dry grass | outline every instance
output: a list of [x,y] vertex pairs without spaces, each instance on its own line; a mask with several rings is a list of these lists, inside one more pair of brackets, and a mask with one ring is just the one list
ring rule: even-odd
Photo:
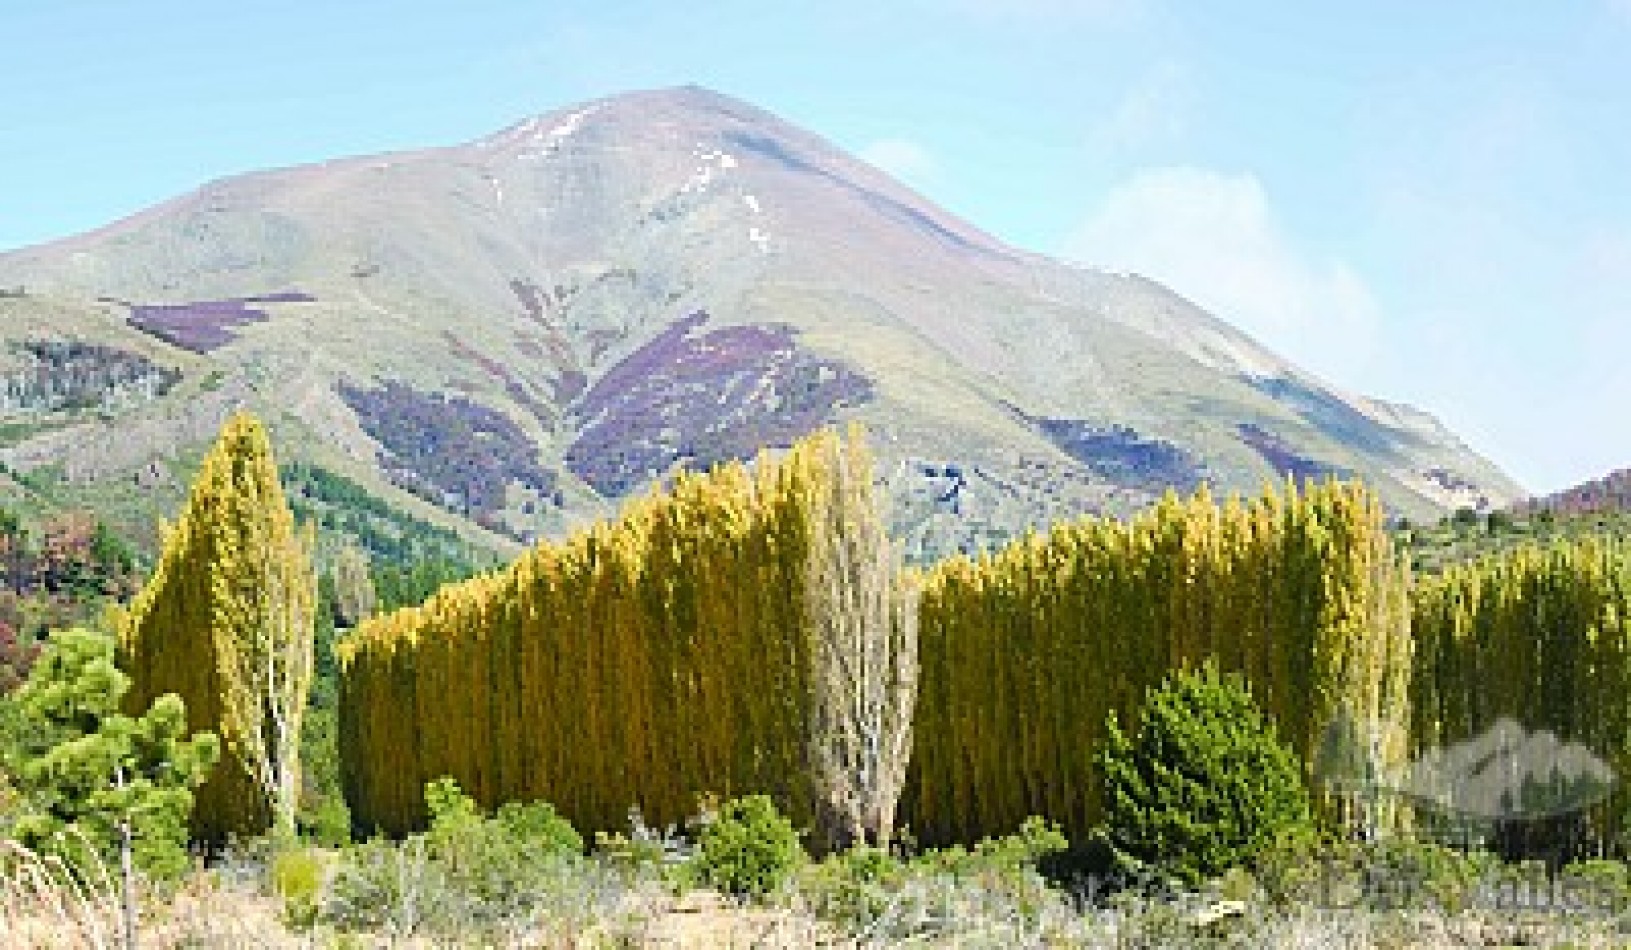
[[[818,916],[801,892],[793,888],[765,906],[744,906],[705,891],[677,896],[655,876],[615,874],[596,862],[586,862],[578,875],[538,897],[503,933],[394,927],[344,935],[325,924],[303,932],[288,926],[281,903],[269,890],[264,867],[233,863],[195,872],[175,888],[142,892],[138,944],[145,948],[422,948],[460,946],[520,948],[641,947],[692,950],[720,948],[1043,948],[1276,947],[1335,950],[1520,946],[1631,947],[1631,930],[1620,919],[1522,913],[1338,910],[1303,905],[1280,909],[1253,901],[1204,925],[1208,901],[1193,894],[1166,900],[1130,899],[1086,910],[1074,906],[1062,892],[1048,890],[1023,900],[973,881],[927,876],[907,881],[868,923],[844,925]],[[85,884],[55,858],[37,855],[12,842],[0,842],[0,948],[123,948],[117,880],[100,869]]]
[[[0,842],[0,946],[12,950],[45,950],[49,948],[119,948],[127,946],[118,879],[98,862],[83,876],[72,871],[59,857],[37,854],[12,841]],[[138,894],[137,939],[142,947],[308,947],[311,942],[285,932],[276,902],[211,872],[198,872],[173,891],[160,892],[144,885]]]
[[82,883],[59,858],[38,855],[11,840],[0,842],[0,911],[0,946],[21,948],[48,947],[115,947],[119,934],[119,905],[116,891],[106,879]]

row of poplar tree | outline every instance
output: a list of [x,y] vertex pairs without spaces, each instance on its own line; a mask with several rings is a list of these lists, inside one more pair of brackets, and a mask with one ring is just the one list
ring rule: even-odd
[[[926,843],[964,842],[1009,831],[1033,813],[1059,821],[1072,838],[1086,835],[1102,816],[1092,758],[1110,712],[1128,721],[1147,685],[1208,657],[1241,674],[1311,769],[1335,723],[1359,724],[1373,778],[1427,751],[1474,737],[1504,716],[1580,743],[1618,767],[1627,764],[1631,707],[1631,557],[1617,545],[1588,541],[1489,559],[1416,581],[1387,531],[1380,503],[1357,483],[1291,487],[1250,500],[1171,497],[1129,521],[1084,518],[977,558],[957,557],[923,572],[903,568],[883,529],[864,437],[819,432],[784,452],[672,478],[610,520],[532,549],[507,568],[444,588],[424,604],[365,621],[339,642],[341,779],[357,826],[402,832],[424,821],[423,784],[448,774],[482,804],[548,799],[581,829],[620,830],[633,807],[658,826],[686,819],[701,793],[769,792],[827,848],[886,840],[902,820]],[[300,719],[311,677],[312,537],[289,516],[263,427],[243,414],[228,422],[124,627],[122,661],[136,685],[126,703],[140,708],[165,692],[182,696],[192,728],[217,731],[227,754],[197,798],[194,833],[207,839],[292,824],[298,796]],[[1330,821],[1397,821],[1399,810],[1353,795],[1324,801]],[[1592,813],[1601,838],[1619,826],[1624,802],[1615,798]]]

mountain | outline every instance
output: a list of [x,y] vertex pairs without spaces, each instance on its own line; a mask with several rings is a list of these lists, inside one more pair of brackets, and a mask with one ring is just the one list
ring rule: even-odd
[[620,95],[536,117],[469,144],[342,160],[227,178],[86,235],[0,255],[0,458],[18,490],[54,491],[128,511],[175,494],[189,464],[231,406],[248,403],[269,417],[286,454],[341,473],[397,504],[497,544],[555,532],[609,509],[678,462],[701,465],[782,443],[828,420],[861,420],[872,430],[897,532],[918,555],[986,543],[1068,513],[1133,510],[1171,486],[1258,490],[1267,479],[1343,474],[1368,479],[1396,512],[1420,519],[1465,506],[1500,507],[1519,496],[1518,487],[1425,412],[1334,390],[1154,281],[1065,263],[1007,246],[814,135],[741,101],[690,87]]
[[1556,514],[1592,514],[1618,512],[1631,512],[1631,469],[1623,469],[1546,496],[1523,500],[1515,509],[1523,513],[1548,512]]

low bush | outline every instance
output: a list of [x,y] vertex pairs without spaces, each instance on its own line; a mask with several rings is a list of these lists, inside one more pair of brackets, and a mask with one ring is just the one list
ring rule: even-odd
[[805,857],[798,832],[789,819],[779,813],[771,799],[763,794],[728,800],[715,810],[705,807],[696,836],[698,850],[691,862],[691,872],[696,882],[733,896],[761,898],[780,888]]
[[302,930],[309,928],[317,922],[327,885],[328,870],[330,862],[327,856],[315,849],[303,848],[289,848],[272,855],[269,874],[273,890],[282,903],[285,923],[291,927]]
[[1463,852],[1437,844],[1396,836],[1368,842],[1335,839],[1302,832],[1284,835],[1259,855],[1252,868],[1268,899],[1279,907],[1316,906],[1327,908],[1365,907],[1382,910],[1418,910],[1432,908],[1454,914],[1479,901],[1481,889],[1498,886],[1501,876],[1515,871],[1487,852]]
[[1000,877],[1037,870],[1043,861],[1068,849],[1070,843],[1057,825],[1035,815],[1024,821],[1016,834],[980,840],[971,851],[960,846],[931,850],[915,857],[912,862],[915,868],[962,877]]
[[558,893],[575,879],[592,877],[584,866],[582,837],[547,803],[507,804],[490,817],[448,777],[427,783],[425,797],[431,818],[429,829],[398,844],[376,840],[345,849],[330,887],[323,917],[338,928],[357,931],[383,931],[397,935],[466,933],[499,934],[526,927],[542,912],[540,895]]
[[653,877],[663,880],[672,888],[682,888],[688,884],[696,850],[694,843],[681,836],[673,825],[660,829],[648,826],[639,809],[631,809],[629,815],[630,830],[625,833],[597,832],[594,856],[611,868],[628,877]]
[[831,855],[819,862],[807,865],[797,879],[797,887],[809,910],[822,919],[834,922],[853,930],[869,928],[898,902],[898,894],[908,872],[905,865],[885,850],[858,844],[850,850]]

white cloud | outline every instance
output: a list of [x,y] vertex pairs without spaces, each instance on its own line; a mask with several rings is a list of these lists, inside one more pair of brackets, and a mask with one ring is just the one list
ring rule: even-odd
[[1278,224],[1262,184],[1251,174],[1231,175],[1192,166],[1145,169],[1113,189],[1096,211],[1064,242],[1063,255],[1089,264],[1134,272],[1156,279],[1290,359],[1341,383],[1353,384],[1374,350],[1380,311],[1366,283],[1350,265],[1338,259],[1317,259],[1301,251]]
[[888,138],[871,143],[860,150],[859,155],[865,161],[914,187],[922,188],[935,182],[940,174],[940,164],[929,151],[920,144],[906,138]]
[[1194,88],[1189,72],[1175,61],[1167,60],[1159,63],[1137,79],[1105,117],[1090,133],[1090,144],[1093,148],[1127,152],[1181,139],[1187,129]]

